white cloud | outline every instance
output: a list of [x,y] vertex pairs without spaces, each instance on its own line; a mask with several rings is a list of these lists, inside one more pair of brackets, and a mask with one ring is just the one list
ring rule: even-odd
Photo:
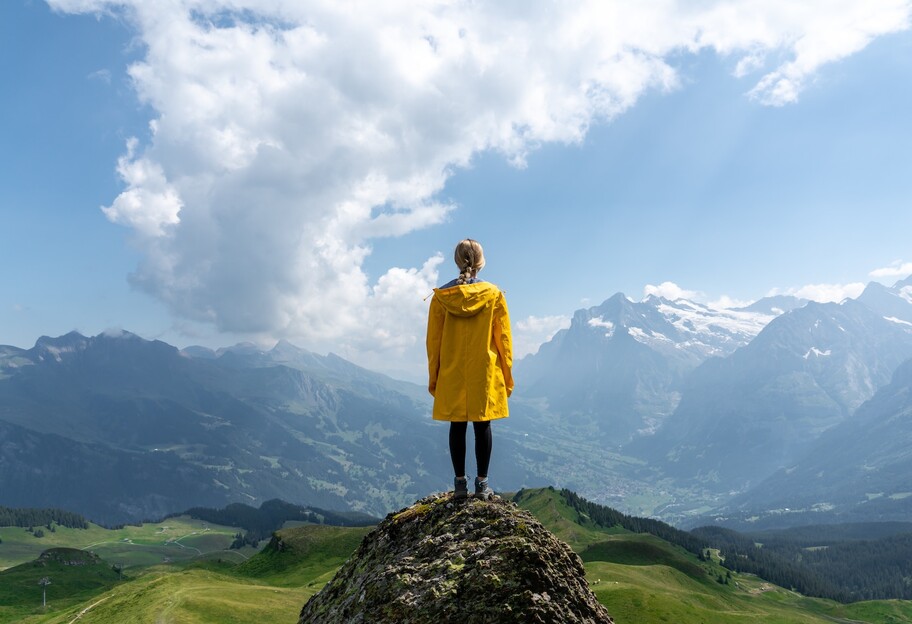
[[680,82],[670,59],[707,49],[735,60],[739,77],[762,71],[750,93],[761,102],[776,105],[793,101],[819,68],[859,50],[875,37],[909,27],[910,4],[893,0],[795,2],[791,0],[683,3],[602,1],[510,3],[430,2],[333,2],[325,0],[47,0],[56,11],[113,13],[133,24],[146,54],[127,69],[140,99],[155,112],[148,145],[131,140],[117,168],[126,188],[104,211],[108,218],[133,230],[143,258],[131,282],[164,301],[178,318],[214,324],[221,331],[285,337],[311,348],[351,352],[420,352],[422,295],[436,279],[436,259],[419,268],[393,268],[372,285],[362,267],[374,238],[400,235],[442,222],[453,207],[435,198],[455,168],[466,166],[481,151],[495,151],[521,167],[530,151],[547,142],[579,143],[593,123],[610,120],[633,105],[645,91],[676,89]]
[[892,263],[888,266],[874,270],[869,273],[870,277],[879,278],[883,277],[892,278],[890,277],[903,278],[909,276],[912,272],[912,262],[902,262],[900,259]]
[[783,290],[777,289],[773,289],[768,296],[783,295],[789,295],[817,302],[839,302],[847,298],[857,298],[864,290],[866,284],[859,282],[846,284],[811,284],[796,288],[791,288]]
[[657,286],[649,284],[644,287],[644,297],[653,296],[661,297],[673,301],[680,299],[686,299],[694,301],[700,301],[703,297],[702,293],[683,289],[673,282],[666,281]]
[[536,353],[542,344],[549,341],[559,330],[569,328],[571,320],[570,316],[557,315],[541,317],[530,316],[513,324],[513,335],[514,359],[517,360],[531,353]]
[[751,300],[742,300],[734,299],[726,295],[722,295],[717,299],[707,303],[708,307],[721,310],[746,307],[755,302]]
[[[785,11],[771,11],[766,20],[763,15],[756,15],[784,47],[791,50],[795,57],[765,75],[749,94],[765,104],[779,106],[796,101],[805,84],[821,66],[847,57],[863,49],[878,35],[909,27],[910,5],[904,0],[891,0],[875,3],[839,0],[827,3],[803,2],[789,4]],[[806,25],[803,29],[776,29],[784,25],[783,20]],[[754,8],[762,10],[761,5]]]
[[127,189],[119,195],[111,206],[102,208],[103,212],[112,222],[130,226],[146,237],[163,237],[167,226],[178,224],[182,202],[175,187],[167,182],[162,167],[157,162],[144,158],[135,158],[135,151],[138,141],[134,138],[127,142],[127,154],[119,159],[117,169],[121,178],[127,185]]

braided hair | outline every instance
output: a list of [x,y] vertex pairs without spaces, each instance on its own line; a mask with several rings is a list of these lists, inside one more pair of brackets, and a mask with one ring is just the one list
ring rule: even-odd
[[481,244],[474,240],[468,238],[459,242],[455,248],[454,257],[455,262],[460,271],[457,283],[461,285],[467,283],[485,264],[484,253]]

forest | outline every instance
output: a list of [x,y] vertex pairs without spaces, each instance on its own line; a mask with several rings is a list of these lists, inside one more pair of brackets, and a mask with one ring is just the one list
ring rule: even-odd
[[17,509],[0,506],[0,526],[34,527],[39,526],[48,526],[54,523],[58,525],[70,528],[78,528],[87,529],[89,525],[87,520],[79,514],[58,509],[48,508],[25,508]]
[[247,533],[237,536],[235,543],[239,547],[245,543],[256,545],[258,541],[270,537],[272,532],[280,528],[288,521],[339,526],[372,526],[380,521],[372,516],[355,512],[336,512],[315,508],[299,506],[276,499],[263,502],[259,508],[239,503],[228,504],[225,508],[217,509],[202,507],[191,508],[179,515],[186,515],[215,524],[242,528]]
[[618,526],[636,533],[650,533],[701,557],[710,549],[718,550],[724,566],[734,572],[754,574],[768,581],[808,596],[832,599],[844,603],[866,600],[893,599],[912,599],[912,523],[875,523],[805,527],[767,533],[745,534],[719,527],[701,527],[689,532],[683,531],[657,520],[628,516],[613,509],[589,502],[569,490],[562,490],[561,495],[569,506],[597,525],[608,528]]

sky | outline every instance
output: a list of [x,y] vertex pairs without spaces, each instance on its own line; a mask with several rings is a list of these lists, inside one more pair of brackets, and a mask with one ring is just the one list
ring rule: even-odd
[[912,2],[893,0],[622,2],[346,2],[282,0],[4,0],[0,13],[0,343],[29,348],[39,336],[123,329],[181,347],[198,344],[215,348],[249,340],[267,348],[280,339],[402,377],[421,379],[428,294],[456,275],[451,249],[465,236],[482,242],[488,263],[481,275],[507,292],[518,356],[533,352],[580,308],[595,305],[619,291],[637,300],[651,293],[731,307],[783,292],[826,302],[857,295],[873,279],[890,285],[912,273]]

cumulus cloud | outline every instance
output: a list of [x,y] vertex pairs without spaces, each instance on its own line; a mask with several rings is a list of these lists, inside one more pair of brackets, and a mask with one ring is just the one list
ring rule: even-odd
[[454,207],[436,198],[454,169],[468,165],[477,153],[494,150],[520,168],[530,152],[546,142],[581,142],[593,123],[608,121],[630,108],[645,91],[676,89],[680,81],[671,59],[708,49],[736,62],[735,74],[753,82],[749,93],[761,103],[777,105],[794,101],[819,67],[862,49],[872,38],[909,27],[910,4],[893,0],[793,2],[789,0],[682,3],[601,1],[508,3],[434,2],[348,2],[279,0],[47,0],[56,11],[115,14],[134,26],[145,56],[127,69],[138,96],[155,112],[147,145],[131,140],[116,168],[126,188],[103,210],[109,219],[132,230],[143,258],[131,282],[165,302],[177,317],[211,324],[221,331],[286,337],[312,347],[359,353],[414,353],[423,330],[424,296],[436,279],[436,256],[419,268],[392,268],[372,284],[362,267],[374,239],[404,234],[443,222]]
[[542,344],[549,341],[559,330],[569,328],[571,320],[570,316],[558,315],[552,316],[530,316],[513,324],[513,335],[514,359],[519,359],[531,353],[536,353]]
[[745,307],[754,302],[736,299],[726,295],[722,295],[713,300],[709,301],[707,295],[703,292],[684,289],[673,282],[667,281],[657,286],[653,285],[646,285],[644,288],[644,297],[653,296],[661,297],[673,301],[684,299],[693,302],[702,304],[714,309],[722,310],[727,309]]
[[912,274],[912,262],[904,262],[900,260],[896,260],[888,266],[874,270],[869,273],[870,276],[876,278],[904,278]]
[[708,302],[707,304],[710,308],[719,309],[729,309],[746,307],[753,303],[753,300],[743,300],[735,299],[727,295],[723,295],[715,300]]
[[673,282],[667,281],[657,286],[649,284],[644,287],[644,297],[652,296],[661,297],[673,301],[680,299],[686,299],[694,301],[700,301],[703,297],[701,292],[683,289]]
[[105,215],[113,222],[133,227],[141,234],[147,237],[160,237],[164,235],[166,226],[180,223],[179,215],[182,205],[178,192],[166,179],[162,166],[156,162],[145,158],[135,158],[135,151],[138,141],[134,137],[127,143],[127,154],[119,159],[117,169],[121,178],[128,188],[119,195],[111,206],[102,208]]

